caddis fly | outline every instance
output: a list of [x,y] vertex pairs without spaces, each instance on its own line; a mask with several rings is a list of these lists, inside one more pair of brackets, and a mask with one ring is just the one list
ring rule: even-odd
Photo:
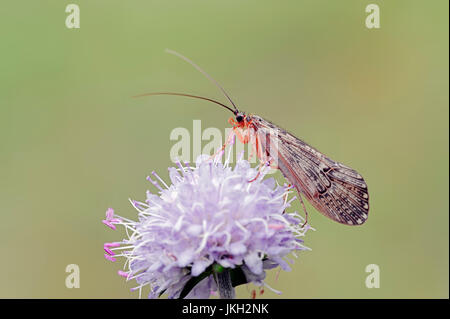
[[205,100],[216,104],[232,112],[234,116],[229,119],[229,123],[233,126],[234,135],[244,144],[251,143],[254,151],[260,160],[262,165],[269,165],[280,170],[283,175],[298,192],[300,201],[307,217],[306,207],[302,199],[302,195],[323,215],[339,223],[349,225],[361,225],[367,220],[369,209],[369,198],[367,186],[362,176],[353,169],[331,159],[282,128],[259,116],[252,114],[247,114],[238,109],[233,101],[220,84],[211,77],[191,60],[172,50],[165,50],[169,53],[176,55],[190,64],[198,70],[219,88],[230,103],[232,107],[212,99],[190,94],[170,92],[159,92],[142,94],[137,96],[168,95],[181,96]]

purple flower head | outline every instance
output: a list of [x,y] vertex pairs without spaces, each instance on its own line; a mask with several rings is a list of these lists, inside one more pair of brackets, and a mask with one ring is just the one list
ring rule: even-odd
[[[169,168],[171,184],[167,185],[155,172],[148,179],[159,190],[158,195],[147,192],[147,198],[145,202],[130,201],[138,211],[138,221],[134,221],[115,215],[111,208],[107,212],[107,218],[104,223],[114,229],[114,224],[124,225],[128,238],[118,242],[105,244],[105,257],[113,262],[118,256],[127,258],[124,270],[118,273],[129,280],[134,279],[138,285],[135,289],[141,290],[146,285],[150,286],[150,298],[158,297],[165,292],[169,298],[206,298],[217,291],[216,271],[226,269],[230,271],[234,286],[251,282],[259,286],[267,286],[264,280],[266,269],[279,267],[286,271],[290,270],[287,255],[306,249],[301,239],[310,228],[308,224],[303,227],[304,220],[299,214],[286,211],[294,197],[288,200],[291,187],[278,185],[273,178],[263,179],[269,168],[265,166],[259,173],[257,168],[252,168],[246,160],[240,159],[234,168],[230,167],[227,160],[223,165],[218,156],[213,160],[210,156],[202,155],[197,159],[195,167],[178,162],[176,167]],[[118,249],[122,252],[116,255]]]

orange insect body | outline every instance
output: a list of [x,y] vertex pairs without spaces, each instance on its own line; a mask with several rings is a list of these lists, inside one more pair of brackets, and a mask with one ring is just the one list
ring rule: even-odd
[[[259,137],[255,134],[256,128],[252,121],[251,116],[245,116],[241,122],[238,122],[231,116],[227,122],[233,126],[233,131],[237,138],[244,144],[251,143],[253,147],[252,149],[252,153],[255,153],[262,163],[268,163],[268,158],[264,153],[261,147],[261,142],[260,144]],[[250,157],[253,155],[251,153]]]

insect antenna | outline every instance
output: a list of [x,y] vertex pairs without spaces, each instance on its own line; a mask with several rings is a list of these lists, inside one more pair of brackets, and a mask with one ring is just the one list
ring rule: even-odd
[[176,56],[177,56],[190,64],[194,67],[206,77],[222,91],[222,92],[233,106],[236,112],[238,112],[238,110],[235,104],[228,94],[226,92],[222,86],[214,79],[201,68],[196,64],[188,58],[177,52],[170,49],[166,49],[165,51]]
[[156,92],[152,93],[146,93],[134,96],[132,97],[140,97],[158,95],[164,95],[181,96],[199,99],[208,101],[214,103],[223,107],[227,109],[233,113],[234,114],[236,114],[237,110],[236,111],[224,104],[215,100],[205,97],[188,94],[183,93],[169,92]]

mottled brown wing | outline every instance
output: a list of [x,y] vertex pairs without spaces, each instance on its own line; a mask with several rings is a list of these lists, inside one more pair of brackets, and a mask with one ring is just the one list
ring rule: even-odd
[[264,153],[274,160],[279,169],[291,184],[295,186],[298,192],[304,195],[315,208],[324,215],[340,223],[350,225],[361,225],[367,220],[369,209],[369,198],[367,186],[362,176],[352,169],[338,162],[334,161],[291,134],[259,116],[252,116],[257,137]]

